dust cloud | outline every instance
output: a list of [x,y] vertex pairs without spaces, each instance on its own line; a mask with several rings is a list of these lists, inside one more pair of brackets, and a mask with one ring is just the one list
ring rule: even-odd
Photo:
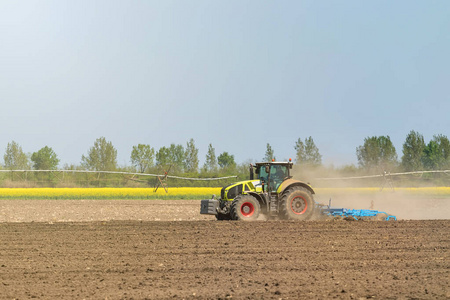
[[[316,190],[315,200],[321,204],[328,205],[330,198],[332,207],[342,207],[352,209],[370,209],[382,211],[392,215],[396,215],[397,219],[412,220],[450,219],[450,199],[445,197],[441,198],[437,198],[432,196],[414,195],[401,190],[395,190],[402,183],[397,181],[386,181],[384,177],[344,180],[327,180],[323,178],[338,178],[354,176],[353,174],[344,173],[337,170],[331,170],[324,168],[307,168],[294,166],[292,173],[295,179],[307,182]],[[369,193],[363,191],[351,190],[345,188],[359,188],[365,186],[378,189]]]
[[341,193],[337,195],[332,192],[328,191],[321,193],[319,188],[315,196],[315,200],[321,204],[328,205],[330,198],[332,207],[342,207],[352,209],[372,209],[382,211],[395,216],[400,220],[418,220],[441,219],[450,219],[450,199],[446,198],[428,198],[412,197],[401,192],[382,192],[369,195],[350,193],[349,194]]

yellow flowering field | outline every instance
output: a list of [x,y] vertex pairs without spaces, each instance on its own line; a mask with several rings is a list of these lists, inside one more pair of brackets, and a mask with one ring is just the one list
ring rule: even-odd
[[[184,187],[176,188],[170,187],[167,194],[163,188],[159,188],[155,193],[153,188],[0,188],[0,199],[209,199],[214,193],[219,199],[221,188],[195,187],[188,188]],[[317,188],[315,191],[317,195],[364,195],[369,196],[375,194],[392,192],[391,188],[386,188],[382,191],[378,188]],[[395,192],[412,196],[423,197],[450,198],[450,187],[430,187],[428,188],[396,188]]]
[[180,188],[169,188],[167,194],[163,188],[159,188],[155,193],[153,188],[0,188],[0,199],[206,199],[211,198],[212,194],[216,194],[216,196],[220,196],[220,188],[191,187],[191,188],[182,187]]

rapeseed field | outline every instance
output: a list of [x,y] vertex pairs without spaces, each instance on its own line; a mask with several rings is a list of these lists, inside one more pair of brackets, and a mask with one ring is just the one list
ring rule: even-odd
[[[209,199],[214,193],[219,199],[221,188],[199,187],[169,187],[167,193],[163,188],[159,188],[155,193],[153,188],[0,188],[0,199],[163,199]],[[441,198],[450,198],[450,187],[426,187],[424,188],[396,188],[393,192],[411,196]],[[386,188],[382,191],[378,188],[317,188],[315,191],[317,195],[325,194],[342,195],[371,195],[383,193],[393,193],[392,189]]]
[[208,199],[214,194],[220,196],[220,188],[194,187],[188,188],[184,187],[178,188],[169,188],[167,193],[163,188],[159,188],[155,193],[153,188],[0,188],[0,199],[204,199]]

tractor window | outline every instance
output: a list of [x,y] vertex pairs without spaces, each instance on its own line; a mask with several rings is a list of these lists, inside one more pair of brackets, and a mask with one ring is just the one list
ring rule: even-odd
[[259,168],[259,172],[257,172],[258,176],[258,178],[262,181],[266,182],[267,184],[268,175],[266,171],[265,170],[265,166],[260,166]]
[[288,177],[288,171],[286,166],[276,165],[275,165],[271,167],[270,174],[270,181],[272,191],[275,192],[286,177]]
[[[288,177],[288,171],[287,166],[277,165],[272,165],[270,168],[270,184],[272,192],[275,192],[286,177]],[[268,176],[267,172],[266,171],[265,166],[261,166],[259,169],[259,179],[267,184]]]
[[271,167],[270,173],[271,177],[275,176],[277,179],[282,180],[286,177],[288,176],[288,171],[286,166],[276,165],[272,166]]

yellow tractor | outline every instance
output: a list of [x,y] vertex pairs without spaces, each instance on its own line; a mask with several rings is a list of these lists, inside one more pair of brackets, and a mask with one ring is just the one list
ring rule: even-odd
[[311,186],[304,182],[293,179],[290,173],[293,164],[290,159],[289,162],[263,162],[250,165],[250,179],[245,181],[237,182],[222,188],[220,198],[216,199],[214,195],[211,199],[201,201],[201,214],[210,214],[215,215],[218,220],[237,220],[252,221],[258,219],[259,215],[264,215],[268,218],[295,220],[308,220],[313,214],[316,209],[316,205],[313,196],[315,193]]

